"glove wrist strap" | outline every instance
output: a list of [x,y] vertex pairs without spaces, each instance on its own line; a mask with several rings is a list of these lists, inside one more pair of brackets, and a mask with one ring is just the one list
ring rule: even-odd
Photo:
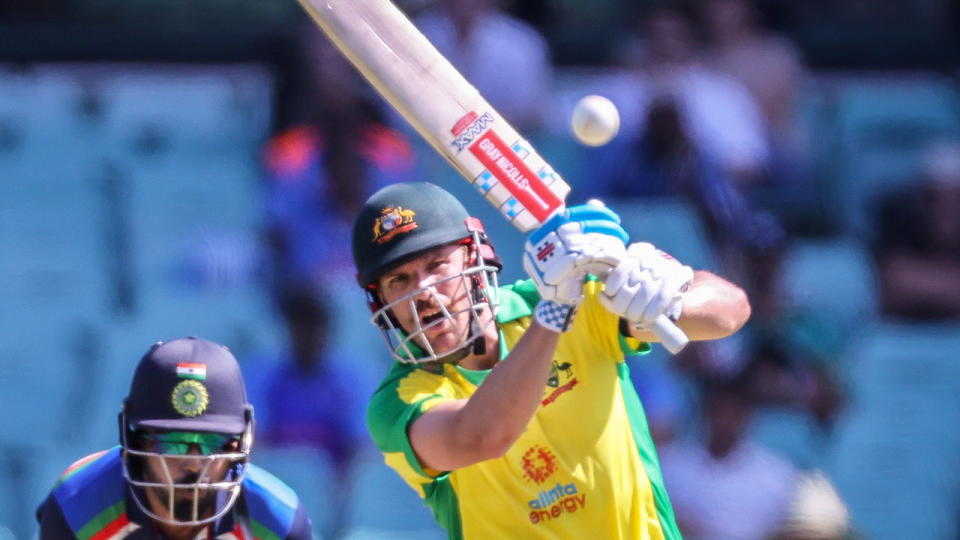
[[578,306],[574,305],[561,304],[548,300],[541,300],[537,305],[534,312],[534,318],[539,324],[547,329],[557,333],[562,333],[569,329]]

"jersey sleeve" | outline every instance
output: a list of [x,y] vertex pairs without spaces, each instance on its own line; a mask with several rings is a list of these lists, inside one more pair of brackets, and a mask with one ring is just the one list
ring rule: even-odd
[[374,394],[367,408],[367,425],[375,444],[384,455],[386,463],[400,474],[420,495],[424,496],[422,484],[431,482],[444,472],[422,467],[410,443],[407,432],[409,425],[425,412],[439,403],[455,399],[453,391],[443,377],[412,366],[397,365]]
[[257,538],[285,538],[310,540],[312,533],[311,524],[305,513],[303,505],[295,491],[274,475],[256,465],[250,464],[244,477],[242,488],[243,500]]
[[69,526],[54,496],[51,493],[41,504],[36,513],[37,520],[40,526],[39,535],[39,540],[71,540],[76,538],[72,530]]
[[308,517],[301,501],[298,505],[290,530],[284,540],[312,540],[313,536],[312,531],[312,525]]

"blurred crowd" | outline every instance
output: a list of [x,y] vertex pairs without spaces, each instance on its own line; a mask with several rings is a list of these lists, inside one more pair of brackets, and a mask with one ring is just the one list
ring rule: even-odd
[[[660,457],[665,484],[686,539],[842,539],[858,537],[854,521],[821,460],[851,402],[848,374],[842,361],[870,306],[842,296],[853,284],[876,294],[876,321],[931,324],[960,322],[960,119],[949,133],[918,131],[914,124],[893,135],[915,146],[915,166],[870,191],[854,172],[862,163],[838,167],[836,142],[805,123],[803,96],[821,74],[793,39],[775,30],[770,19],[810,22],[818,9],[853,18],[857,9],[875,10],[878,22],[924,16],[941,20],[944,32],[957,26],[956,9],[921,1],[908,12],[867,2],[789,2],[772,0],[594,1],[400,0],[427,37],[521,133],[570,140],[565,118],[555,118],[569,98],[554,94],[562,68],[554,53],[588,64],[577,91],[607,95],[621,111],[621,133],[599,149],[560,145],[575,156],[547,156],[580,163],[566,179],[577,193],[610,201],[673,202],[689,209],[711,254],[712,270],[747,289],[753,310],[749,324],[731,339],[693,344],[673,358],[660,351],[628,361]],[[279,67],[273,131],[260,156],[264,210],[263,250],[269,258],[265,284],[284,329],[284,347],[241,357],[257,416],[258,445],[314,449],[331,468],[338,492],[348,493],[359,461],[373,449],[364,422],[365,404],[388,367],[388,353],[364,342],[362,309],[363,295],[355,289],[349,241],[354,217],[362,201],[385,184],[413,180],[461,182],[341,57],[313,25],[304,20],[296,32],[298,58]],[[861,247],[875,283],[851,284],[829,264],[802,266],[803,277],[839,308],[827,312],[805,304],[785,284],[801,244],[852,240]],[[755,427],[766,421],[802,433],[800,446],[770,444]],[[824,187],[846,173],[857,199],[824,200]],[[336,507],[322,537],[336,537],[344,508]],[[21,18],[41,18],[41,2],[35,10],[6,8]],[[855,200],[858,208],[824,209]],[[583,47],[589,32],[597,51]],[[631,231],[635,240],[645,240],[643,231]]]

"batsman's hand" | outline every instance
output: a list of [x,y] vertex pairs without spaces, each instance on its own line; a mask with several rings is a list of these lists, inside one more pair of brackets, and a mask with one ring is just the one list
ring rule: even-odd
[[664,315],[675,321],[679,318],[682,309],[681,304],[681,296],[688,288],[694,277],[693,270],[649,243],[634,243],[627,248],[625,257],[604,279],[605,288],[599,298],[600,302],[610,311],[631,322],[634,326],[648,330],[652,329],[657,318]]
[[542,299],[562,305],[577,306],[582,298],[582,287],[585,276],[589,273],[604,275],[618,266],[626,255],[625,244],[630,237],[620,225],[619,215],[600,204],[594,203],[569,208],[564,212],[553,217],[527,238],[523,260],[524,269],[534,282]]

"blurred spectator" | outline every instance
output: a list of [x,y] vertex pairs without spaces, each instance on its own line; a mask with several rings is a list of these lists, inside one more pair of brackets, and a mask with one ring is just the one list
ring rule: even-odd
[[785,37],[765,31],[759,26],[757,9],[753,0],[711,0],[701,3],[709,41],[705,51],[707,64],[718,71],[732,76],[749,90],[765,118],[771,146],[771,180],[776,183],[798,183],[808,173],[810,165],[804,138],[797,123],[797,99],[800,88],[807,74],[797,47]]
[[364,421],[365,403],[374,390],[373,380],[362,369],[361,360],[349,355],[338,357],[326,348],[329,338],[330,314],[326,301],[310,288],[293,287],[281,293],[280,308],[288,331],[289,349],[281,353],[273,363],[277,368],[264,380],[264,403],[254,403],[258,410],[263,410],[257,432],[264,443],[275,445],[312,445],[321,450],[334,467],[338,477],[342,480],[349,474],[353,458],[369,442]]
[[824,362],[814,358],[800,358],[800,351],[795,349],[788,352],[786,347],[774,341],[764,341],[754,348],[744,369],[744,376],[748,384],[749,390],[757,405],[784,406],[799,410],[812,416],[822,427],[829,428],[843,405],[843,396],[839,384]]
[[690,133],[690,128],[683,120],[677,101],[672,96],[661,96],[650,103],[642,131],[631,136],[622,136],[596,152],[591,187],[595,196],[613,198],[656,197],[682,197],[694,205],[706,227],[726,272],[743,282],[757,304],[760,290],[750,284],[769,284],[770,278],[765,270],[774,265],[784,241],[784,234],[776,219],[767,213],[752,210],[738,190],[732,186],[726,173]]
[[[770,156],[765,123],[760,109],[748,90],[732,77],[706,66],[700,59],[693,17],[679,5],[658,2],[643,16],[642,41],[638,47],[624,49],[620,54],[621,61],[637,75],[632,96],[620,96],[619,101],[626,102],[623,109],[629,116],[639,102],[641,111],[637,119],[644,118],[643,110],[660,96],[673,96],[684,127],[698,145],[717,159],[719,165],[734,185],[749,184],[766,174]],[[631,121],[628,117],[624,128],[629,131]]]
[[349,243],[353,219],[361,203],[377,189],[393,182],[410,180],[413,176],[413,157],[408,138],[387,127],[381,102],[368,91],[368,86],[314,26],[304,33],[307,79],[302,82],[301,101],[294,97],[288,106],[297,110],[303,121],[275,135],[266,145],[264,154],[267,195],[267,213],[269,241],[274,255],[276,276],[279,280],[317,283],[331,272],[354,273]]
[[887,194],[881,201],[877,218],[877,239],[874,247],[880,279],[883,311],[886,316],[898,318],[931,320],[960,318],[960,141],[952,140],[934,143],[925,155],[922,177],[919,182],[912,183],[902,190]]
[[549,50],[545,39],[535,28],[506,14],[495,5],[495,0],[443,0],[432,10],[416,18],[417,26],[449,61],[468,79],[503,117],[521,131],[534,129],[540,126],[552,76]]
[[668,445],[660,450],[664,480],[676,513],[678,523],[685,538],[694,539],[759,540],[771,535],[787,513],[789,502],[797,481],[798,470],[789,462],[744,437],[753,406],[745,380],[735,378],[715,382],[708,388],[703,403],[703,440],[691,440]]

